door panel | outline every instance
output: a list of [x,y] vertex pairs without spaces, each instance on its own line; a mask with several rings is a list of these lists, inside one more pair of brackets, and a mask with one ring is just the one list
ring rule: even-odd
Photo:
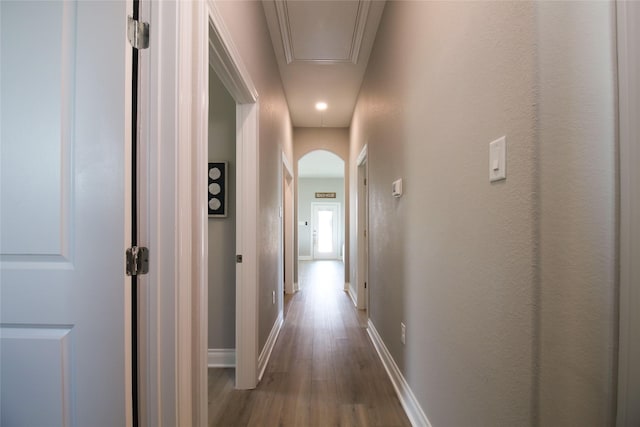
[[118,1],[90,2],[52,1],[34,2],[0,1],[0,68],[1,238],[0,335],[1,425],[94,426],[125,425],[125,296],[124,261],[125,235],[125,148],[128,136],[125,125],[126,102],[125,81],[131,76],[126,64],[126,3]]
[[[71,425],[71,406],[73,389],[71,377],[72,333],[70,328],[61,327],[55,328],[33,327],[4,327],[2,331],[2,365],[10,368],[2,371],[2,425],[51,426],[64,426]],[[38,376],[37,381],[23,381],[33,376],[35,372]],[[35,408],[33,402],[38,402]]]
[[[73,117],[73,61],[75,57],[75,8],[71,3],[51,2],[1,2],[2,53],[2,192],[1,216],[2,254],[20,262],[41,260],[51,262],[69,260],[69,201],[72,197],[70,182],[63,172],[70,171]],[[23,31],[27,23],[38,31]],[[19,158],[28,158],[30,162],[13,161]],[[22,197],[26,192],[38,197]],[[20,82],[28,82],[28,90]]]

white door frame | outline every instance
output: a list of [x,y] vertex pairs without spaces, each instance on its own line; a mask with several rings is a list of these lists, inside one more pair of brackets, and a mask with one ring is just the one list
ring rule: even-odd
[[[216,1],[208,0],[208,26],[213,30],[205,39],[209,41],[206,53],[208,60],[204,65],[205,69],[210,64],[236,103],[236,151],[237,213],[236,250],[243,258],[242,263],[237,263],[236,274],[236,389],[254,389],[258,381],[258,321],[257,317],[258,279],[258,226],[257,222],[258,202],[258,93],[256,89],[218,9]],[[198,344],[198,351],[207,352],[206,335],[204,341]],[[206,187],[197,180],[193,185],[200,191]],[[206,311],[199,320],[206,328],[207,318]],[[207,402],[205,374],[205,392],[201,397]],[[203,143],[207,144],[206,137]]]
[[[341,203],[337,202],[311,202],[311,255],[313,260],[324,259],[340,259],[340,244],[341,214]],[[318,258],[316,255],[316,240],[313,235],[317,226],[316,221],[315,208],[318,206],[328,206],[326,205],[334,206],[336,213],[335,218],[336,230],[334,233],[337,237],[335,253],[335,257],[327,257],[329,258],[322,257]]]
[[[236,244],[238,253],[243,255],[243,262],[237,265],[236,345],[237,349],[236,388],[253,388],[257,383],[258,342],[257,335],[257,282],[258,94],[225,25],[214,0],[195,2],[169,1],[146,2],[151,44],[141,74],[141,138],[144,175],[140,177],[142,217],[140,223],[140,244],[150,247],[150,272],[140,280],[144,289],[142,321],[146,326],[142,340],[141,387],[144,391],[141,403],[142,425],[158,427],[181,425],[205,426],[207,422],[207,235],[206,185],[208,116],[208,72],[210,63],[236,102],[238,225]],[[209,26],[214,30],[209,40]]]
[[618,71],[619,131],[620,199],[620,307],[617,422],[618,427],[636,426],[640,421],[640,342],[636,339],[640,334],[640,266],[637,261],[640,257],[640,172],[638,168],[640,161],[640,125],[637,120],[640,114],[640,4],[635,2],[617,1]]
[[[282,239],[283,247],[281,251],[284,262],[284,277],[285,281],[281,275],[280,283],[284,282],[284,293],[291,294],[295,293],[294,284],[294,203],[295,194],[293,167],[283,151],[282,153],[282,163],[283,191],[281,205],[283,209],[282,232]],[[288,184],[289,190],[285,190]]]
[[[192,350],[193,344],[206,339],[206,326],[194,321],[201,313],[206,296],[206,223],[207,215],[205,194],[192,184],[206,173],[206,91],[209,76],[196,67],[206,61],[206,5],[201,2],[142,2],[141,19],[150,21],[150,46],[140,63],[140,115],[139,202],[140,206],[139,243],[150,248],[149,274],[140,277],[141,297],[141,328],[140,390],[141,426],[205,425],[206,419],[206,370],[192,368],[206,362],[206,353]],[[203,389],[205,402],[200,401]]]
[[366,143],[358,156],[356,163],[356,186],[357,190],[356,205],[356,284],[356,305],[358,309],[364,310],[368,310],[368,290],[369,283],[366,289],[364,283],[368,281],[368,236],[365,236],[365,229],[368,234],[368,186],[362,186],[360,180],[360,172],[364,167],[364,179],[368,181],[368,168],[367,155],[368,149]]

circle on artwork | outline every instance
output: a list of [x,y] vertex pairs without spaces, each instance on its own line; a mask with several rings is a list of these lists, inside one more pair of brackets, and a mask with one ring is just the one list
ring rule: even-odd
[[219,184],[215,183],[213,183],[209,185],[209,192],[213,195],[217,195],[221,192],[221,188]]
[[216,198],[212,198],[209,202],[209,208],[214,211],[219,209],[221,205],[221,204],[220,200]]
[[221,172],[219,168],[218,167],[214,167],[210,169],[209,173],[209,177],[214,180],[220,178],[221,174]]

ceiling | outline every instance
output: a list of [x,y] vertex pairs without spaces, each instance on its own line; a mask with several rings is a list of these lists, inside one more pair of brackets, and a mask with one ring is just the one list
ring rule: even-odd
[[344,177],[344,161],[334,154],[325,150],[315,150],[302,157],[298,162],[298,176],[301,178],[340,178]]
[[[348,127],[350,122],[384,6],[384,1],[357,0],[262,0],[285,92],[289,106],[293,127]],[[320,101],[327,102],[328,108],[323,112],[316,111],[315,104]]]

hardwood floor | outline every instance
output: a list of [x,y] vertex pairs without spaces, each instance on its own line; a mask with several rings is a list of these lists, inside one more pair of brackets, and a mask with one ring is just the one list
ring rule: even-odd
[[209,369],[209,426],[410,426],[390,381],[369,339],[356,310],[348,296],[344,291],[343,263],[335,261],[300,262],[299,280],[302,289],[289,300],[284,324],[261,382],[255,390],[243,391],[233,389],[234,369]]

